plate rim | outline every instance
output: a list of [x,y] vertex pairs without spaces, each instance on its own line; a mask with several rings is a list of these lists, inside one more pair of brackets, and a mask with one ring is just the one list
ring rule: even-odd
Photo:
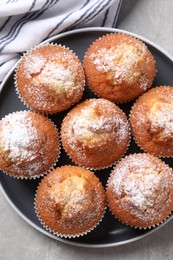
[[168,223],[173,217],[173,215],[169,216],[168,219],[161,224],[150,230],[146,233],[137,237],[130,239],[118,242],[103,244],[90,244],[77,242],[70,240],[66,240],[54,235],[46,230],[43,229],[34,223],[20,211],[20,209],[16,207],[14,203],[11,200],[3,188],[2,184],[0,182],[0,190],[5,198],[6,200],[12,208],[23,220],[34,228],[41,233],[60,242],[71,245],[79,247],[90,248],[108,248],[112,247],[119,246],[131,243],[139,240],[150,235],[158,230]]
[[[9,204],[20,217],[37,230],[41,232],[43,234],[54,239],[63,243],[79,247],[92,248],[105,248],[118,246],[128,244],[139,240],[155,232],[169,222],[173,217],[173,215],[169,216],[168,219],[161,224],[150,230],[146,233],[134,238],[129,239],[118,242],[109,243],[105,244],[90,244],[77,242],[69,240],[66,240],[59,237],[53,235],[52,233],[48,232],[40,227],[34,223],[27,217],[21,211],[12,201],[6,192],[2,185],[1,180],[0,183],[0,190]],[[157,44],[150,40],[142,36],[132,32],[125,30],[116,28],[104,27],[87,27],[85,28],[75,29],[75,30],[64,32],[56,35],[40,43],[36,44],[37,45],[52,42],[58,39],[71,35],[79,33],[91,32],[95,32],[118,33],[122,33],[130,35],[150,45],[166,56],[169,60],[173,62],[173,56],[172,56],[165,50]],[[18,60],[12,67],[6,75],[2,82],[0,86],[0,95],[2,90],[5,86],[5,84],[9,77],[14,71],[18,62]]]
[[[67,36],[73,34],[84,32],[93,31],[101,31],[111,33],[124,33],[130,35],[139,39],[147,43],[152,46],[158,50],[173,62],[173,56],[167,51],[159,45],[145,37],[137,34],[130,31],[116,28],[106,27],[85,27],[87,28],[82,28],[76,29],[58,34],[47,39],[39,43],[34,45],[33,47],[38,45],[41,44],[51,42],[62,37]],[[14,70],[15,69],[18,62],[18,60],[12,67],[6,75],[0,85],[0,93],[1,93],[3,86],[7,80],[9,76]],[[24,53],[27,51],[23,52]]]

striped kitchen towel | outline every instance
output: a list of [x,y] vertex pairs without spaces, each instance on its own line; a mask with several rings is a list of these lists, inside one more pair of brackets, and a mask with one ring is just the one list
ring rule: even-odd
[[97,26],[115,27],[121,3],[121,0],[72,0],[68,1],[60,0],[1,0],[0,3],[0,83],[7,73],[20,57],[20,53],[48,38],[55,35],[66,31],[84,27]]

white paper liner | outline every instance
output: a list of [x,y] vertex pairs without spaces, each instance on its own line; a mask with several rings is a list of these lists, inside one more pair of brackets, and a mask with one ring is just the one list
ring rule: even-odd
[[154,224],[150,226],[145,227],[141,227],[135,226],[128,224],[125,222],[121,220],[116,216],[114,215],[116,214],[113,214],[110,208],[109,204],[108,202],[108,207],[109,211],[113,217],[114,217],[121,223],[128,227],[141,230],[145,230],[154,228],[161,225],[162,224],[167,221],[170,216],[171,216],[173,212],[171,211],[165,219],[156,224]]
[[39,221],[43,227],[44,228],[49,232],[58,237],[65,238],[73,238],[80,237],[86,235],[94,230],[102,221],[105,214],[106,208],[106,206],[104,212],[101,219],[99,220],[97,224],[96,224],[91,228],[85,231],[85,232],[75,234],[71,235],[73,234],[65,234],[59,233],[55,231],[50,228],[42,221],[41,217],[40,217],[35,204],[36,198],[34,200],[34,207],[36,215]]

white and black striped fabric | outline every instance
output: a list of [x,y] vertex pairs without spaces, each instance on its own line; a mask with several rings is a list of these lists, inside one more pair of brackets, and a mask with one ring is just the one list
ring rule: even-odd
[[71,0],[69,1],[61,0],[0,0],[0,83],[12,66],[16,63],[20,56],[20,53],[48,38],[55,35],[66,31],[84,27],[97,26],[115,27],[119,10],[121,4],[121,0]]

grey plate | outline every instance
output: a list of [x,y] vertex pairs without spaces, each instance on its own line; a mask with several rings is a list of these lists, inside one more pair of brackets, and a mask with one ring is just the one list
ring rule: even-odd
[[[1,182],[1,189],[10,204],[21,217],[38,230],[46,235],[62,242],[78,246],[89,247],[108,247],[122,245],[142,238],[152,233],[169,221],[172,217],[172,214],[165,223],[155,228],[143,230],[130,228],[124,225],[112,216],[110,212],[107,210],[103,220],[97,228],[85,236],[73,239],[65,239],[55,236],[43,228],[39,222],[35,214],[33,205],[35,192],[38,184],[40,180],[20,180],[14,179],[1,172],[0,178]],[[114,32],[126,33],[134,36],[144,41],[155,58],[157,67],[157,74],[153,84],[153,87],[157,85],[173,85],[173,59],[164,51],[159,47],[144,38],[125,31],[107,28],[86,28],[65,33],[58,35],[48,40],[47,42],[51,42],[66,45],[76,53],[82,61],[82,59],[86,50],[95,39],[107,33]],[[5,115],[14,111],[24,110],[27,109],[18,98],[15,92],[14,85],[14,68],[9,73],[3,82],[0,97],[0,118],[4,117]],[[96,174],[102,182],[105,185],[111,169],[110,168],[105,171],[97,171]],[[60,128],[61,120],[68,111],[50,117]],[[59,166],[65,164],[71,164],[71,162],[62,150],[61,158],[57,165]],[[141,151],[132,140],[128,153],[141,152]],[[128,116],[132,103],[130,102],[120,106]],[[94,97],[87,87],[84,94],[84,99]],[[173,162],[169,159],[164,160],[173,168]]]

